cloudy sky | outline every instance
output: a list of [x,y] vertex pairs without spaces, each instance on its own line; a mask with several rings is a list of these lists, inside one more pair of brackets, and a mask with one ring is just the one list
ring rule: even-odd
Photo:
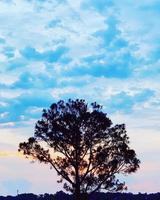
[[83,98],[88,102],[97,101],[108,114],[114,123],[125,123],[131,143],[141,161],[141,169],[135,174],[123,177],[128,186],[128,192],[158,192],[160,185],[160,89],[160,0],[121,0],[25,0],[0,0],[0,195],[15,195],[17,188],[21,194],[25,192],[42,193],[54,193],[62,188],[56,181],[56,173],[48,167],[37,163],[32,164],[17,153],[18,144],[33,135],[35,122],[40,118],[42,109],[49,107],[51,103],[56,102],[60,99],[77,98]]

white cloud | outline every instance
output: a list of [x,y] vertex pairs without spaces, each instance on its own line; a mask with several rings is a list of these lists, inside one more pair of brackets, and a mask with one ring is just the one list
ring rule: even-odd
[[21,90],[17,90],[5,89],[7,90],[0,91],[0,97],[2,98],[13,99],[18,97],[24,92]]
[[135,55],[146,59],[150,54],[150,53],[158,47],[157,42],[160,38],[159,33],[158,35],[159,29],[159,20],[158,20],[160,16],[159,12],[156,12],[156,8],[159,4],[158,1],[139,1],[134,2],[126,0],[122,3],[118,2],[115,1],[115,7],[118,11],[118,12],[117,16],[120,21],[120,25],[119,27],[122,32],[122,33],[127,40],[132,44],[136,45],[137,46],[137,50]]
[[5,102],[1,101],[0,101],[0,106],[5,107],[9,105]]
[[8,116],[9,112],[2,112],[4,113],[0,113],[0,118],[6,118]]
[[16,82],[17,80],[18,82],[18,76],[15,74],[5,74],[3,73],[0,77],[0,84],[3,84],[9,86]]

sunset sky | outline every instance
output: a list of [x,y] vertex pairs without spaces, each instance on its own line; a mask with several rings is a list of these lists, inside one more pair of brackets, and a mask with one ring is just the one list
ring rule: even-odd
[[103,110],[107,112],[113,123],[125,123],[130,141],[131,147],[135,149],[137,156],[141,161],[141,167],[135,174],[122,177],[128,186],[128,192],[158,192],[160,187],[160,0],[40,0],[1,0],[0,5],[0,195],[16,195],[17,188],[20,193],[54,193],[63,188],[56,182],[57,174],[47,166],[38,163],[32,164],[17,152],[19,142],[23,142],[29,137],[33,135],[35,122],[41,117],[42,109],[61,99],[76,98],[83,98],[89,103],[96,101],[103,106]]

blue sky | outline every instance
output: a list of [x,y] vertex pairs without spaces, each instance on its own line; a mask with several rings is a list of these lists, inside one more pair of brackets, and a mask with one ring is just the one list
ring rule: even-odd
[[16,187],[21,192],[43,193],[48,192],[53,193],[61,188],[56,182],[56,174],[45,166],[36,164],[32,165],[26,160],[17,154],[18,143],[33,135],[35,121],[40,118],[42,109],[50,106],[51,102],[56,102],[60,99],[77,98],[82,98],[89,102],[96,101],[101,104],[114,123],[126,123],[131,145],[136,151],[141,161],[141,169],[135,174],[124,178],[128,186],[130,192],[157,192],[160,187],[158,174],[160,174],[159,146],[160,142],[160,63],[160,0],[136,0],[132,1],[126,0],[119,1],[113,0],[45,0],[5,0],[0,2],[0,125],[0,188],[1,194],[16,194]]

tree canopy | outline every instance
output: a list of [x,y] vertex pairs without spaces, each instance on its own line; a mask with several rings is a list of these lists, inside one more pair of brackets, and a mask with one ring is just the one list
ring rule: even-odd
[[34,136],[29,138],[28,141],[19,144],[19,151],[22,151],[26,157],[30,157],[43,163],[48,164],[55,169],[60,178],[59,182],[64,182],[64,188],[69,191],[75,194],[75,199],[78,200],[82,198],[83,194],[92,194],[103,189],[109,191],[121,191],[127,188],[124,182],[120,182],[116,175],[121,173],[125,174],[129,174],[136,171],[139,167],[140,160],[137,159],[135,151],[129,147],[129,139],[126,133],[125,125],[123,124],[113,125],[107,114],[102,111],[102,106],[95,102],[89,105],[82,99],[73,100],[69,99],[68,101],[61,100],[58,102],[51,105],[49,109],[44,109],[41,120],[36,122]]

